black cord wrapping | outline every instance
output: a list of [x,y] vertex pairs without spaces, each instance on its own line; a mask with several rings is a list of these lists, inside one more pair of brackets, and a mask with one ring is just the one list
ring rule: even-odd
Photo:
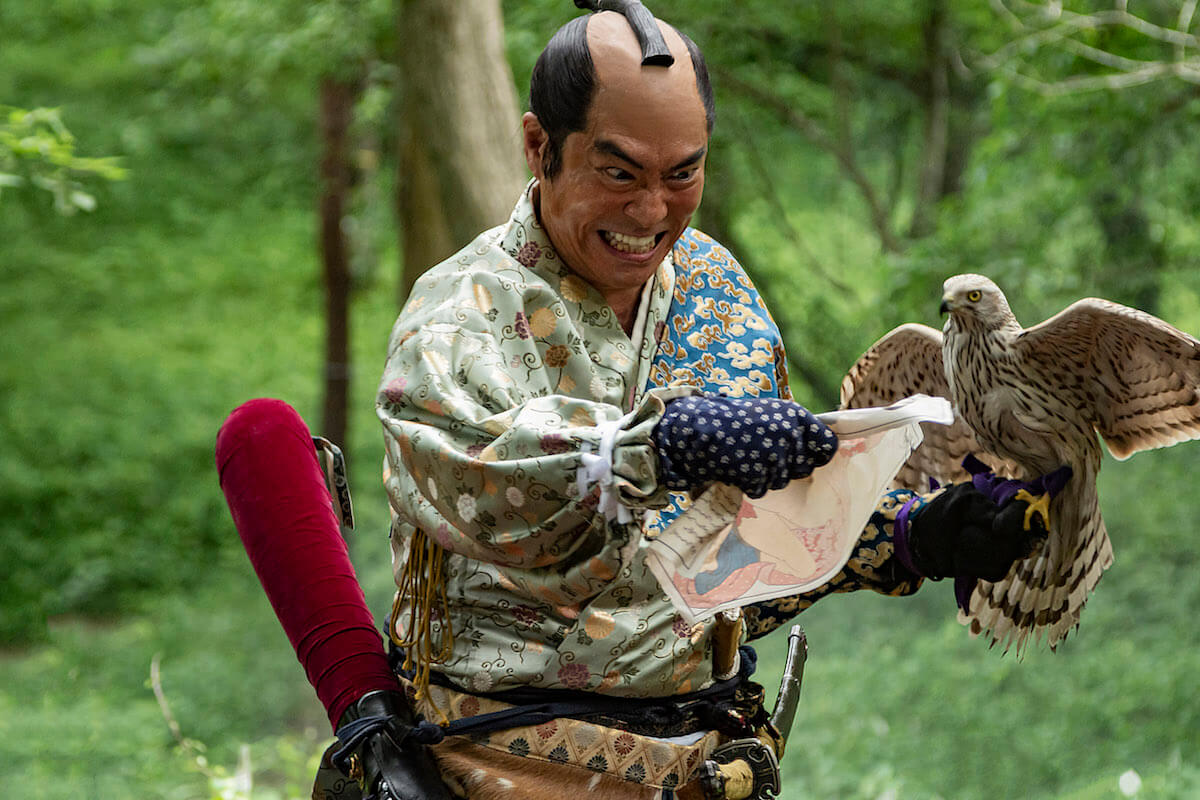
[[414,726],[405,726],[389,715],[381,714],[361,717],[343,725],[336,732],[340,747],[331,755],[330,762],[344,774],[348,775],[350,758],[370,736],[383,730],[390,732],[398,747],[410,737],[421,744],[436,744],[444,738],[445,733],[439,726],[422,719]]
[[642,66],[672,66],[674,60],[651,12],[639,0],[575,0],[575,5],[579,8],[596,12],[608,10],[620,13],[626,17],[638,40],[642,50]]

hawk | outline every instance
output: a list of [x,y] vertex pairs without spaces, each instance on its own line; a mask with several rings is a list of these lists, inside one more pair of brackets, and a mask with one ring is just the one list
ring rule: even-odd
[[976,634],[989,634],[993,643],[1021,652],[1030,634],[1054,647],[1078,624],[1083,605],[1105,569],[1112,563],[1112,550],[1100,510],[1096,482],[1101,462],[1100,435],[1115,458],[1122,461],[1136,452],[1200,438],[1200,341],[1150,314],[1103,299],[1083,298],[1037,326],[1022,328],[997,284],[982,275],[961,274],[944,281],[941,310],[949,315],[942,332],[920,324],[902,324],[871,346],[850,369],[841,386],[841,408],[883,405],[916,393],[946,396],[953,404],[956,419],[951,426],[924,425],[926,438],[897,476],[895,487],[926,491],[931,477],[943,483],[970,479],[960,461],[973,452],[999,475],[1028,481],[1068,464],[1074,476],[1050,503],[1049,536],[999,582],[978,581],[958,619]]

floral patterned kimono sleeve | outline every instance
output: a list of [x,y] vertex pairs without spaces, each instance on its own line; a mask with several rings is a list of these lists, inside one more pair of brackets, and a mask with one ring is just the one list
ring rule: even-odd
[[628,510],[662,505],[667,494],[658,482],[658,462],[651,435],[672,389],[646,392],[628,413],[619,404],[628,387],[605,350],[604,336],[613,335],[574,318],[559,294],[535,281],[510,282],[501,271],[462,271],[423,280],[420,308],[403,313],[394,329],[376,406],[385,431],[388,495],[399,520],[421,530],[447,551],[492,564],[536,568],[593,555],[604,545],[606,517],[615,517],[611,524],[631,523],[631,512],[602,514],[598,507],[609,502]]

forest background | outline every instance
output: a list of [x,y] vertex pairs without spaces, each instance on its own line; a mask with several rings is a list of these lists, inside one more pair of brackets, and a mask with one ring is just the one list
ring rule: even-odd
[[[350,548],[373,608],[383,614],[391,592],[373,396],[386,338],[408,280],[431,262],[413,249],[502,221],[523,174],[519,164],[479,178],[478,164],[518,157],[517,109],[540,45],[577,10],[565,1],[153,0],[0,1],[0,387],[0,786],[23,798],[304,798],[329,727],[246,560],[218,486],[211,453],[216,430],[233,406],[256,395],[286,398],[320,431],[345,442],[359,520]],[[689,32],[707,53],[719,98],[701,226],[732,247],[765,293],[786,336],[795,396],[816,410],[835,406],[840,376],[871,342],[901,321],[936,324],[941,280],[960,271],[984,272],[1005,287],[1019,319],[1031,325],[1086,294],[1133,304],[1200,334],[1200,65],[1194,0],[1120,3],[905,0],[897,3],[661,0],[651,8]],[[785,798],[1179,798],[1200,796],[1200,627],[1195,478],[1200,444],[1187,444],[1118,464],[1106,458],[1100,494],[1117,556],[1074,633],[1054,654],[1037,647],[1022,660],[990,650],[954,622],[951,587],[931,582],[911,599],[835,595],[799,617],[812,644],[803,697],[784,766]],[[760,642],[760,678],[773,694],[785,643],[779,635]],[[463,195],[469,185],[491,187],[503,210]]]

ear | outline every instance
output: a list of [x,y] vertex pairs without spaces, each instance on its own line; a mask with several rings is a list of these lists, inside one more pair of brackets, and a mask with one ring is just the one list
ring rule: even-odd
[[536,116],[531,112],[527,112],[522,116],[523,140],[523,146],[526,162],[533,176],[541,182],[545,178],[543,168],[546,150],[549,145],[549,136]]

